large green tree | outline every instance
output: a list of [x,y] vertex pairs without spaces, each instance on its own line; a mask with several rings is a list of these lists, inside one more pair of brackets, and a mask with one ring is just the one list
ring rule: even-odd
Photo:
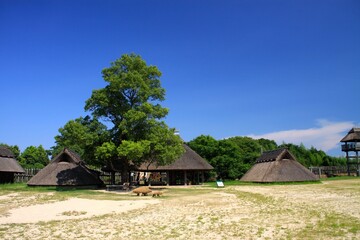
[[20,158],[20,164],[25,168],[35,168],[40,169],[46,166],[49,162],[49,160],[47,152],[43,147],[42,145],[38,146],[39,147],[31,146],[27,147],[21,154],[19,158]]
[[94,117],[102,119],[111,123],[109,131],[110,139],[97,148],[96,153],[97,158],[103,162],[112,166],[116,165],[121,166],[124,174],[121,175],[125,181],[130,163],[138,165],[144,162],[151,161],[155,162],[160,165],[171,163],[174,160],[183,152],[182,142],[180,138],[174,134],[175,130],[170,128],[162,120],[168,113],[168,109],[161,106],[159,103],[165,99],[165,89],[161,88],[160,79],[161,73],[156,66],[148,66],[139,55],[131,54],[129,55],[124,55],[111,64],[110,68],[105,68],[102,72],[103,77],[107,85],[103,88],[93,91],[91,97],[86,101],[85,110],[91,112]]
[[213,166],[216,173],[219,178],[228,179],[234,179],[239,178],[250,168],[250,164],[243,161],[246,156],[242,155],[243,150],[239,147],[235,140],[233,139],[216,140],[210,136],[201,135],[188,143],[191,148],[204,158]]
[[234,143],[239,147],[240,151],[240,156],[243,162],[249,164],[254,164],[256,159],[261,155],[261,149],[262,147],[257,140],[255,140],[249,137],[242,137],[236,136],[238,137],[234,137],[227,139],[230,141]]
[[55,156],[62,150],[66,147],[78,153],[84,161],[85,160],[89,164],[98,167],[103,164],[96,158],[95,153],[97,147],[101,146],[104,142],[108,141],[110,135],[108,131],[107,132],[107,127],[95,118],[92,119],[89,115],[85,117],[80,117],[74,120],[68,121],[63,127],[59,129],[59,135],[55,136],[55,140],[56,144],[52,149],[52,156]]
[[219,155],[218,151],[219,145],[218,141],[212,137],[208,135],[200,135],[188,143],[189,147],[196,151],[197,153],[208,161]]

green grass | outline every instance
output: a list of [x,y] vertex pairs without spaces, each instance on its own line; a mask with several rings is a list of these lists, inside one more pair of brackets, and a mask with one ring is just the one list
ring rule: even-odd
[[[337,176],[339,177],[323,178],[319,180],[321,181],[314,181],[294,182],[281,182],[265,183],[245,182],[237,180],[224,180],[223,182],[225,186],[257,186],[276,185],[295,185],[314,184],[321,184],[322,181],[328,181],[347,180],[354,180],[359,179],[360,181],[360,177],[352,176]],[[217,188],[216,181],[210,181],[212,182],[207,182],[203,185],[207,186]]]
[[5,184],[0,184],[0,189],[1,195],[7,194],[10,192],[16,192],[20,191],[25,192],[44,192],[55,191],[56,189],[56,187],[30,187],[25,184],[27,183],[9,183]]
[[[282,182],[264,183],[246,182],[241,181],[237,180],[226,180],[224,181],[223,182],[225,187],[230,186],[258,186],[277,185],[296,185],[315,184],[321,184],[321,181],[313,181],[295,182]],[[217,188],[216,182],[206,182],[205,185],[210,187]]]
[[271,205],[275,204],[275,199],[272,197],[268,196],[258,193],[254,193],[238,191],[235,191],[231,192],[231,191],[228,193],[234,193],[237,197],[237,198],[251,202],[252,202],[256,203],[260,205],[265,204]]
[[0,184],[0,195],[4,195],[12,193],[17,193],[23,195],[33,195],[51,193],[47,200],[64,200],[75,197],[78,198],[83,198],[101,200],[125,200],[132,199],[136,200],[135,196],[128,194],[119,194],[108,192],[102,192],[90,189],[82,189],[62,187],[30,187],[23,183],[16,183],[12,184]]
[[345,216],[340,214],[332,213],[326,213],[324,218],[313,224],[308,224],[305,228],[298,232],[293,237],[300,239],[314,239],[320,236],[324,239],[339,238],[346,238],[347,234],[356,235],[360,232],[360,223],[357,218],[350,216]]
[[345,180],[352,180],[359,179],[360,181],[360,177],[354,176],[336,176],[338,177],[322,178],[321,181],[330,181]]

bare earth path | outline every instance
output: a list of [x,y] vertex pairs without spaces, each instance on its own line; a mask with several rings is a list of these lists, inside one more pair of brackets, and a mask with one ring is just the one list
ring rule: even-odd
[[37,204],[32,204],[27,200],[33,197],[22,193],[16,193],[0,196],[0,239],[182,239],[360,239],[360,179],[353,180],[327,181],[321,184],[289,185],[252,185],[228,187],[220,189],[202,187],[172,188],[166,190],[164,197],[155,199],[151,197],[136,197],[122,198],[118,200],[111,195],[111,200],[104,199],[78,198],[65,199],[61,201],[53,201],[49,193],[42,193],[35,197]]

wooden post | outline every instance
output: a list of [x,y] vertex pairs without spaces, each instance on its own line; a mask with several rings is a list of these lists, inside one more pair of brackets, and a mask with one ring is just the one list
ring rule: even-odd
[[184,185],[187,185],[187,172],[185,169],[184,174]]
[[171,185],[170,184],[170,176],[169,171],[166,172],[167,178],[167,186]]
[[111,176],[110,180],[112,185],[116,184],[115,183],[115,172],[113,171],[111,171]]
[[348,152],[348,148],[347,141],[345,144],[346,148],[346,152],[347,166],[347,171],[349,177],[350,175],[350,164]]
[[357,152],[356,150],[356,154],[357,166],[357,175],[359,178],[360,174],[359,161],[359,159],[358,150]]

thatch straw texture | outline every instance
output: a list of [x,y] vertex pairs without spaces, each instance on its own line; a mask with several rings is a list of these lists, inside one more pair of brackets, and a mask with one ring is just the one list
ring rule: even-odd
[[241,181],[252,182],[288,182],[311,181],[315,181],[319,180],[318,177],[311,172],[297,161],[293,155],[286,149],[279,149],[272,151],[266,152],[261,156],[257,159],[255,164],[241,179]]
[[209,163],[194,151],[188,146],[184,144],[183,146],[185,150],[185,151],[180,158],[176,160],[171,164],[163,166],[158,166],[154,163],[150,164],[146,163],[142,164],[141,166],[136,169],[139,171],[166,171],[183,170],[187,170],[192,171],[190,170],[201,171],[209,171],[214,169]]
[[87,168],[84,163],[80,158],[79,155],[65,148],[62,152],[55,157],[47,166],[37,173],[34,177],[29,180],[27,184],[30,186],[99,186],[103,185],[103,183],[95,172]]
[[14,155],[10,149],[4,146],[0,146],[0,172],[6,172],[19,173],[23,173],[25,172],[23,168],[22,168],[14,157]]
[[360,142],[360,128],[352,128],[348,133],[340,142]]

